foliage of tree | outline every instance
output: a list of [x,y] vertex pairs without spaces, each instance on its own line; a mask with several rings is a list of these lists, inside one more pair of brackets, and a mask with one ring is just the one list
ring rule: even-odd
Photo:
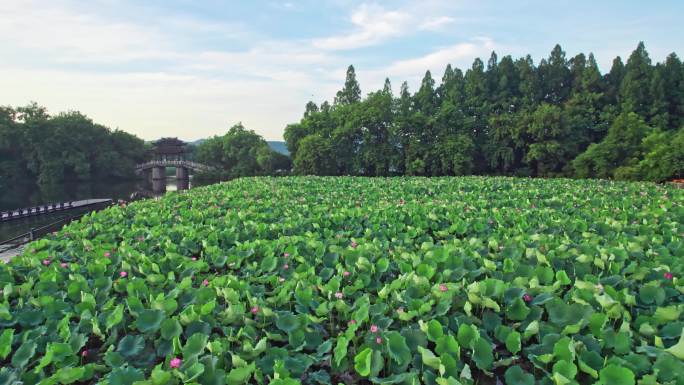
[[194,156],[197,161],[213,167],[213,171],[196,175],[197,182],[205,182],[221,180],[227,180],[243,176],[270,175],[280,172],[287,172],[291,169],[290,158],[271,149],[266,141],[259,135],[253,131],[245,128],[241,122],[231,127],[227,133],[222,136],[215,136],[204,141],[196,147]]
[[684,139],[684,65],[674,52],[662,63],[653,64],[642,42],[625,62],[618,56],[607,73],[602,74],[593,55],[578,54],[569,58],[559,44],[536,66],[529,55],[518,59],[493,53],[485,64],[479,57],[465,72],[448,64],[439,84],[428,70],[415,93],[410,92],[407,84],[403,83],[396,97],[387,78],[381,90],[371,92],[362,98],[354,67],[349,65],[343,89],[337,93],[333,104],[308,102],[301,120],[286,127],[284,137],[294,160],[294,171],[301,174],[386,176],[391,175],[457,175],[476,174],[618,178],[663,181],[684,174],[681,148],[674,145]]
[[33,180],[43,183],[74,180],[89,180],[113,178],[124,179],[134,177],[135,165],[145,160],[146,148],[144,141],[132,135],[119,130],[112,130],[102,125],[94,123],[90,118],[78,112],[66,112],[51,117],[45,108],[34,103],[24,107],[0,107],[0,183],[12,180]]

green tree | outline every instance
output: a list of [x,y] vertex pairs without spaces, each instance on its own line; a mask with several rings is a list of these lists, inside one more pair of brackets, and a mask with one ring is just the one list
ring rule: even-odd
[[635,174],[629,169],[637,165],[642,155],[642,141],[652,130],[639,115],[633,112],[625,113],[619,115],[610,127],[606,136],[601,142],[592,144],[585,151],[571,162],[576,176],[585,178],[596,177],[601,178],[624,177]]
[[335,99],[335,105],[346,105],[356,103],[361,100],[361,90],[358,82],[356,78],[355,70],[352,64],[347,68],[346,77],[344,88],[337,93]]
[[244,176],[267,175],[273,174],[282,164],[282,159],[271,149],[263,138],[252,130],[246,129],[241,122],[232,126],[224,136],[216,136],[205,141],[198,146],[196,156],[198,161],[216,168],[210,175],[198,175],[203,179],[214,179],[225,180]]
[[302,141],[297,156],[294,160],[294,172],[300,175],[332,175],[335,171],[335,166],[333,160],[330,156],[332,149],[331,143],[317,134],[306,136]]
[[566,146],[568,133],[561,108],[552,104],[543,103],[533,112],[526,130],[531,140],[528,147],[525,157],[525,161],[535,170],[535,175],[540,176],[553,176],[560,172],[567,161],[572,159]]
[[650,116],[651,100],[650,88],[651,84],[651,61],[643,43],[641,41],[630,56],[625,67],[624,76],[620,85],[619,93],[621,108],[623,112],[634,112],[645,118]]

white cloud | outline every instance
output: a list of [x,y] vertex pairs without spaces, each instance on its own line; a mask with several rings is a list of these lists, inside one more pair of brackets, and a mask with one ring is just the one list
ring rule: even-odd
[[393,37],[403,34],[405,28],[411,19],[410,15],[401,11],[388,11],[377,5],[363,4],[352,13],[350,20],[355,27],[355,31],[348,33],[315,40],[313,42],[314,47],[329,50],[345,50],[359,48],[372,45]]
[[95,15],[69,10],[56,6],[49,7],[36,1],[9,1],[0,3],[0,13],[2,17],[0,24],[0,34],[3,38],[4,49],[18,48],[25,50],[38,50],[58,58],[63,62],[82,61],[121,61],[144,58],[153,58],[161,56],[164,46],[162,37],[154,30],[145,26],[122,22],[106,22]]
[[432,18],[426,20],[418,27],[423,30],[436,31],[441,29],[445,26],[454,23],[455,19],[451,17],[447,16],[440,16]]
[[[343,84],[346,66],[350,63],[359,63],[360,56],[354,52],[333,52],[378,44],[388,39],[427,30],[432,31],[453,23],[452,19],[437,12],[407,8],[388,10],[376,5],[361,5],[352,12],[350,19],[354,29],[351,34],[318,39],[269,40],[246,25],[199,20],[185,15],[160,15],[153,17],[155,9],[148,9],[134,18],[122,17],[74,6],[66,0],[43,1],[35,0],[0,1],[0,35],[4,39],[0,47],[0,99],[4,104],[21,105],[33,100],[47,107],[52,113],[73,109],[80,110],[98,122],[133,133],[149,140],[166,134],[192,140],[223,132],[237,120],[269,139],[281,139],[284,125],[299,119],[306,101],[330,100]],[[492,40],[481,39],[444,48],[422,57],[396,61],[383,68],[356,66],[364,91],[380,87],[386,75],[399,80],[420,78],[426,69],[443,68],[447,62],[470,61],[476,56],[487,54],[493,47]],[[222,48],[204,48],[193,43],[206,39],[225,42]]]
[[491,53],[497,46],[491,38],[479,38],[469,42],[461,43],[439,49],[421,57],[397,61],[382,70],[383,72],[394,77],[422,75],[427,70],[435,71],[444,69],[448,63],[463,68],[468,68],[472,62],[476,57],[485,57]]
[[443,9],[432,4],[413,3],[401,8],[390,10],[384,8],[376,4],[363,3],[351,12],[349,20],[354,27],[351,31],[323,38],[313,40],[314,47],[326,50],[350,50],[375,45],[390,39],[408,35],[423,31],[437,31],[448,25],[452,24],[456,21],[453,17],[442,15]]

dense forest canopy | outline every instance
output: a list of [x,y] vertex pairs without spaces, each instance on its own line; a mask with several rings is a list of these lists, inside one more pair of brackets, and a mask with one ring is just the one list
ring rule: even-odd
[[639,43],[625,64],[618,56],[607,74],[601,73],[593,55],[578,54],[568,59],[560,46],[556,45],[548,58],[535,65],[530,56],[514,59],[508,55],[500,59],[493,52],[486,64],[478,58],[466,72],[448,65],[438,85],[428,70],[418,90],[412,95],[405,81],[395,96],[388,78],[382,89],[363,96],[352,65],[348,69],[344,88],[338,92],[332,105],[326,101],[319,106],[312,102],[307,103],[302,121],[286,126],[284,137],[294,163],[294,171],[299,174],[384,176],[389,175],[446,175],[489,174],[502,175],[591,177],[663,181],[684,174],[684,66],[675,53],[670,54],[663,63],[653,64],[643,44]]
[[134,166],[146,158],[146,147],[144,141],[135,136],[119,130],[112,130],[93,121],[79,112],[68,112],[50,116],[45,108],[34,103],[24,107],[15,108],[7,107],[0,107],[0,184],[13,180],[34,180],[41,183],[47,183],[78,180],[90,180],[110,178],[134,178]]

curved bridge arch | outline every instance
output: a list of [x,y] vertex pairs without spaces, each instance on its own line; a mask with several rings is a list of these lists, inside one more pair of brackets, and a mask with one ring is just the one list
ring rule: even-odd
[[155,160],[144,163],[136,165],[135,171],[139,174],[147,170],[152,169],[156,167],[169,167],[184,168],[189,169],[195,171],[199,171],[204,172],[209,171],[213,168],[204,164],[191,161],[183,160]]

